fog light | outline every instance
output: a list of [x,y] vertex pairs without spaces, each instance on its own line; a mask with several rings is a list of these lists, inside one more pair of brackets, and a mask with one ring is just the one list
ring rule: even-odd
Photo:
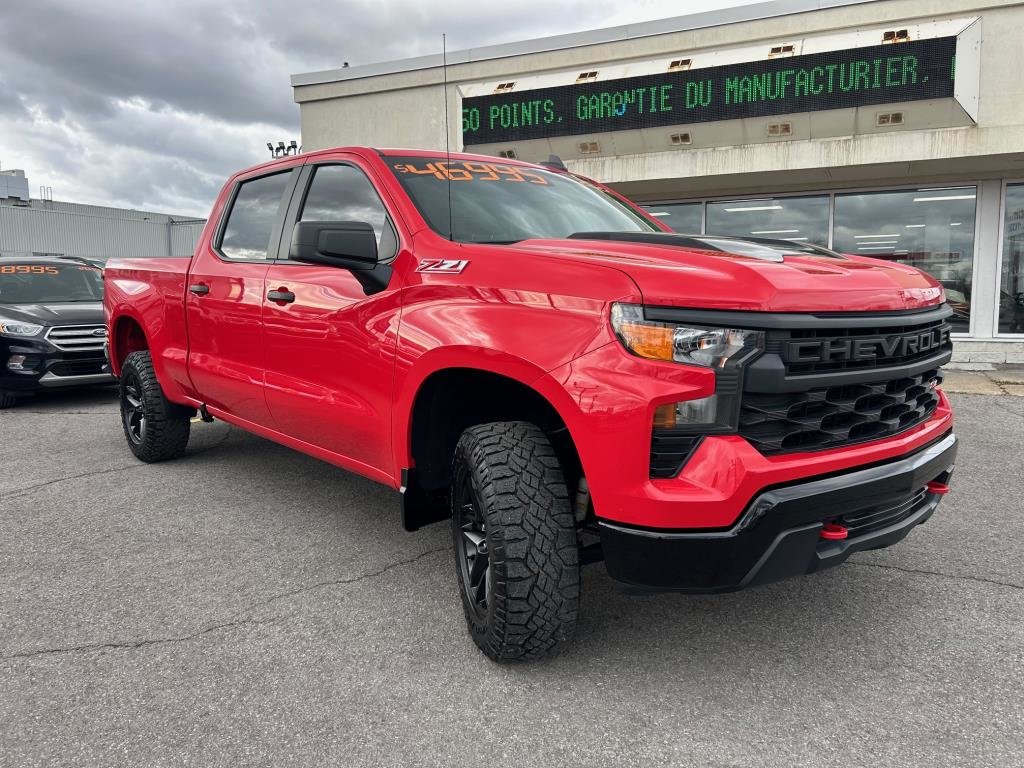
[[718,395],[712,395],[707,397],[689,401],[665,404],[657,407],[654,414],[653,424],[655,428],[664,428],[681,427],[693,425],[716,425],[718,410]]
[[25,369],[24,364],[26,359],[25,355],[16,354],[9,357],[7,363],[7,368],[12,371],[24,371]]
[[712,395],[707,397],[690,401],[676,403],[676,418],[677,424],[712,424],[716,423],[718,408],[718,395]]

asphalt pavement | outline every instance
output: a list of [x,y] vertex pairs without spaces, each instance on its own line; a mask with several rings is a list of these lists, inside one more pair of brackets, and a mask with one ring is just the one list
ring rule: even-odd
[[855,555],[847,565],[821,574],[732,595],[628,597],[618,594],[600,564],[584,570],[582,617],[575,641],[554,658],[530,665],[499,667],[479,654],[465,632],[445,525],[410,534],[401,530],[398,494],[221,423],[195,424],[188,454],[176,462],[144,466],[125,447],[112,390],[41,396],[0,416],[0,766],[576,766],[1024,766],[1024,397],[954,394],[962,445],[953,488],[934,518],[893,549]]

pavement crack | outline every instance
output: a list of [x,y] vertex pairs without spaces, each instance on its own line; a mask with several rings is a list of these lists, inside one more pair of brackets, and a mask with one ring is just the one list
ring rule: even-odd
[[295,613],[264,619],[240,618],[255,610],[291,596],[326,587],[352,584],[381,576],[394,569],[414,563],[431,555],[444,551],[448,547],[438,547],[402,561],[397,561],[377,570],[351,577],[326,580],[306,585],[271,596],[252,604],[224,620],[207,626],[186,635],[84,644],[70,646],[21,651],[0,657],[0,661],[73,653],[125,649],[132,650],[155,645],[181,643],[192,641],[212,632],[248,625],[255,626],[286,621],[294,617]]
[[209,625],[186,635],[93,643],[70,646],[21,651],[0,657],[0,661],[72,653],[127,649],[132,650],[156,645],[182,643],[191,641],[213,632],[247,625],[258,626],[288,620],[292,615],[257,620],[251,619],[230,620]]
[[996,408],[1019,418],[1024,418],[1024,412],[1019,412],[1010,408],[1010,407],[1003,403],[998,401],[997,400],[994,404]]
[[[96,470],[79,474],[64,476],[47,481],[38,484],[15,489],[7,493],[0,495],[4,500],[13,500],[21,498],[58,483],[89,477],[146,468],[146,464],[141,462],[136,464],[100,470]],[[230,427],[217,440],[209,445],[189,450],[184,458],[201,454],[220,447],[230,438],[232,431]]]
[[850,565],[860,566],[899,571],[912,574],[934,576],[955,580],[964,580],[1012,588],[1019,590],[1024,590],[1024,585],[976,576],[959,574],[953,574],[923,569],[917,569],[885,564],[873,563],[856,560],[849,560]]
[[11,492],[4,494],[3,498],[8,500],[21,498],[37,491],[55,484],[72,480],[101,475],[133,470],[142,468],[147,465],[140,463],[139,464],[100,470],[96,470],[75,475],[64,476],[34,485],[12,490]]
[[325,587],[348,585],[356,583],[381,576],[394,569],[417,562],[433,554],[445,551],[448,547],[440,547],[428,550],[408,559],[392,563],[378,570],[347,578],[332,579],[305,585],[294,589],[272,595],[248,606],[229,617],[229,620],[248,613],[258,608],[266,606],[276,601]]

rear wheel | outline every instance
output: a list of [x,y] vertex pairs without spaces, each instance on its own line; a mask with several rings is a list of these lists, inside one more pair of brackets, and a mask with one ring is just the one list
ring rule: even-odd
[[166,400],[153,369],[151,357],[149,351],[137,351],[129,354],[122,366],[120,381],[120,406],[123,428],[129,446],[135,456],[145,462],[156,462],[175,458],[183,454],[188,442],[190,430],[190,410]]
[[470,636],[482,651],[495,662],[537,659],[571,636],[577,619],[580,586],[578,540],[575,522],[559,461],[546,435],[534,425],[523,422],[500,422],[471,427],[462,434],[454,456],[452,490],[452,531],[458,581]]
[[16,401],[16,399],[14,395],[8,392],[0,391],[0,409],[5,409],[13,407]]

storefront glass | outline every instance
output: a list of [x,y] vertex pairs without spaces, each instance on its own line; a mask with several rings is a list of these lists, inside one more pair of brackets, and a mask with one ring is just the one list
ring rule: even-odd
[[1010,184],[1006,189],[1000,283],[999,302],[998,333],[1024,333],[1024,184]]
[[963,186],[863,193],[835,194],[833,249],[840,252],[895,261],[918,267],[935,277],[946,289],[947,298],[955,313],[952,319],[954,332],[968,332],[969,325],[973,267],[976,186]]
[[707,234],[783,239],[828,246],[829,195],[812,196],[767,198],[733,201],[708,202],[706,230]]
[[658,218],[675,232],[691,234],[701,234],[701,203],[687,203],[683,204],[649,205],[645,207],[650,214]]

